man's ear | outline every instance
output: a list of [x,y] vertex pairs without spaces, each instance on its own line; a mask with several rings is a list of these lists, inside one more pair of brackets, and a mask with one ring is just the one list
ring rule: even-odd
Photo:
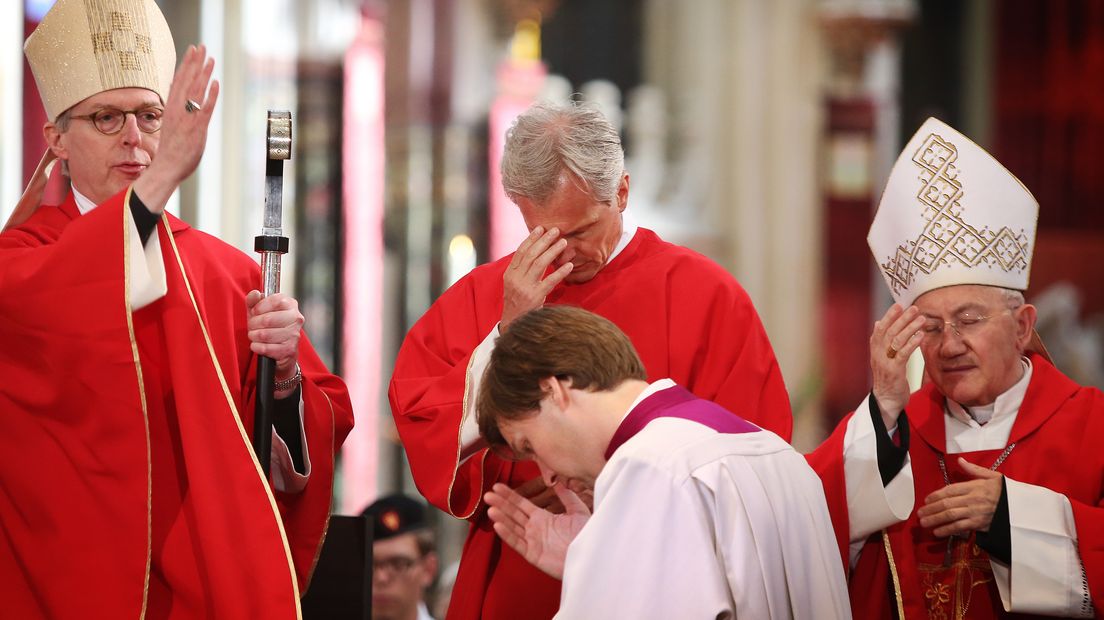
[[43,134],[48,146],[55,156],[60,160],[68,160],[68,151],[63,139],[63,134],[53,122],[47,122],[43,128]]
[[629,176],[628,172],[624,172],[618,187],[617,196],[617,207],[620,212],[623,212],[627,206],[627,203],[629,191]]
[[566,409],[571,400],[570,390],[571,384],[570,379],[562,380],[551,376],[540,380],[539,384],[543,393],[552,399],[552,403],[556,405],[561,410]]
[[425,573],[422,580],[422,587],[427,588],[431,586],[437,574],[439,565],[439,560],[437,554],[431,551],[423,557],[423,565],[425,568]]
[[1021,352],[1025,351],[1031,341],[1035,324],[1037,320],[1037,308],[1031,304],[1024,304],[1013,311],[1013,317],[1016,323],[1016,341],[1018,348]]

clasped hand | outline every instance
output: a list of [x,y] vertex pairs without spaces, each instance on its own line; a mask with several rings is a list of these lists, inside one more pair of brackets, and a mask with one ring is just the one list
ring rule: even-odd
[[251,351],[258,355],[270,357],[276,361],[276,380],[291,378],[296,372],[298,345],[304,321],[295,299],[283,293],[278,293],[265,297],[257,290],[248,292],[245,300],[248,313],[247,325]]
[[551,487],[564,507],[563,514],[556,514],[538,506],[505,484],[497,483],[483,497],[489,506],[488,517],[492,520],[495,532],[512,548],[529,562],[547,574],[558,579],[563,579],[564,567],[568,547],[589,519],[591,512],[577,495],[558,482]]
[[927,528],[934,528],[934,536],[941,537],[959,535],[964,536],[973,531],[988,531],[1001,496],[1003,486],[1002,475],[997,472],[971,463],[960,457],[958,462],[964,471],[975,479],[969,481],[951,484],[929,495],[925,500],[925,505],[917,510],[921,526]]

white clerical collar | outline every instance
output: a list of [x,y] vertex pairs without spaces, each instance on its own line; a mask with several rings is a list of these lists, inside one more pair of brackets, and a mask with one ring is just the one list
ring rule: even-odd
[[638,227],[631,215],[625,211],[621,211],[622,223],[622,234],[612,253],[606,263],[606,266],[619,255],[627,246],[636,234]]
[[622,415],[619,421],[619,424],[642,402],[647,398],[658,392],[675,386],[677,384],[671,379],[665,378],[656,381],[648,385],[637,397],[626,411]]
[[93,210],[98,205],[79,191],[78,191],[75,186],[70,188],[73,193],[77,207],[82,216]]
[[1014,415],[1018,412],[1026,393],[1032,373],[1032,366],[1028,358],[1021,358],[1021,363],[1024,371],[1021,379],[1005,392],[997,396],[994,402],[988,405],[966,408],[950,399],[946,399],[948,412],[959,421],[970,426],[980,426],[996,420],[1000,420]]

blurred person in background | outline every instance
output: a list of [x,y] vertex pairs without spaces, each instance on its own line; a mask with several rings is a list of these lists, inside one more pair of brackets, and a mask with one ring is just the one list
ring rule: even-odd
[[426,508],[420,501],[402,494],[393,494],[381,498],[369,505],[362,514],[371,518],[373,526],[372,620],[433,620],[426,605],[426,594],[433,582],[438,570],[438,558],[436,550],[436,536],[427,519]]

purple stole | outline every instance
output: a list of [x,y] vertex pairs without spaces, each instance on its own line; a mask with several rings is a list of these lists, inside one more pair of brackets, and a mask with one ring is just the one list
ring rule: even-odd
[[653,420],[663,417],[679,418],[693,421],[708,427],[720,433],[731,434],[759,432],[760,428],[756,426],[710,401],[698,398],[681,386],[676,385],[659,391],[644,399],[632,409],[616,430],[605,453],[607,461],[619,447],[642,430]]

